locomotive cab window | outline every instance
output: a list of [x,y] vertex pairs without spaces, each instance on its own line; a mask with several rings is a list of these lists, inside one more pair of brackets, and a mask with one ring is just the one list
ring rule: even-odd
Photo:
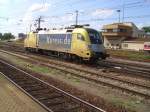
[[102,38],[99,33],[100,32],[98,32],[95,30],[87,29],[88,34],[92,44],[102,44],[103,43]]
[[82,37],[84,36],[78,33],[77,35],[77,39],[83,41],[85,41],[84,37]]

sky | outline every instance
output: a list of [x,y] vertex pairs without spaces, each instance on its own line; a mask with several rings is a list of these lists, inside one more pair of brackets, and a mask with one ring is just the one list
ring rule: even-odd
[[[42,27],[51,28],[58,28],[70,26],[70,25],[75,24],[76,15],[75,11],[77,10],[79,11],[78,15],[78,23],[81,24],[90,24],[90,27],[94,28],[98,30],[102,29],[103,25],[104,25],[112,23],[117,22],[119,21],[119,14],[120,16],[120,21],[122,22],[134,22],[139,28],[150,25],[150,0],[96,0],[0,0],[0,32],[4,33],[6,32],[10,32],[16,35],[21,32],[26,33],[30,31],[30,26],[33,31],[35,29],[37,24],[36,20],[41,16],[43,21],[42,20],[41,25]],[[116,11],[120,9],[120,12]],[[124,11],[124,15],[123,17],[123,13]]]

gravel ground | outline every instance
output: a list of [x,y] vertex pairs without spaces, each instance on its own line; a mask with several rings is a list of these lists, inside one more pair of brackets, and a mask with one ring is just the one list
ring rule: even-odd
[[2,76],[0,72],[0,112],[47,112],[47,111],[43,109],[40,105],[35,102],[29,97],[21,91],[10,82],[3,76]]
[[143,66],[149,66],[150,68],[150,62],[145,62],[139,61],[135,61],[124,59],[111,57],[106,59],[109,61],[114,62],[118,62],[122,63],[120,62],[124,63],[135,64]]
[[[110,102],[114,104],[124,108],[125,107],[132,109],[138,112],[149,112],[150,110],[150,104],[146,102],[143,101],[143,99],[139,99],[134,96],[124,95],[126,94],[121,93],[110,88],[105,87],[101,86],[97,86],[96,84],[92,84],[83,80],[73,77],[69,74],[64,74],[58,71],[49,69],[50,70],[46,70],[46,68],[43,72],[45,73],[42,75],[48,75],[46,76],[51,77],[60,81],[68,84],[69,85],[73,86],[78,89],[85,92],[85,93],[89,93],[97,96],[103,99],[108,102]],[[30,68],[33,70],[35,66],[39,66],[37,65],[28,64],[19,59],[17,59],[11,56],[9,56],[5,54],[1,54],[0,56],[4,58],[9,61],[13,61],[11,62],[18,64],[20,66],[22,66]],[[39,67],[40,70],[43,67]]]

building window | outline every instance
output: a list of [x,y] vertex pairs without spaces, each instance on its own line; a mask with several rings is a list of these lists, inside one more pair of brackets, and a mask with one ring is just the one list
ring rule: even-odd
[[109,33],[112,33],[113,31],[113,29],[107,29],[108,34]]
[[125,29],[119,29],[119,31],[123,33],[127,32],[127,30]]
[[114,34],[115,33],[118,32],[118,29],[113,29]]
[[102,32],[107,32],[107,29],[103,29]]
[[117,48],[119,45],[120,44],[116,44]]
[[124,45],[122,46],[127,48],[128,46],[128,44],[122,44]]

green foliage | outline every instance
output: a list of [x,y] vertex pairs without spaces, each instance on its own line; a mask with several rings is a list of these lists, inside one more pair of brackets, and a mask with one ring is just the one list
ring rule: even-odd
[[10,33],[4,33],[3,36],[1,32],[0,35],[0,40],[8,40],[16,38],[14,37],[15,36]]
[[0,35],[0,40],[1,40],[3,36],[1,32]]
[[146,33],[150,33],[150,26],[146,26],[142,28]]

